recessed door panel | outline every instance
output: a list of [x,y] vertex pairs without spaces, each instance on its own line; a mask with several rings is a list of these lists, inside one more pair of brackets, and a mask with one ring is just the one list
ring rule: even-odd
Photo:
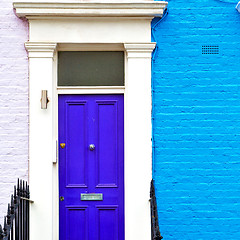
[[117,168],[118,164],[117,147],[118,146],[117,142],[118,138],[117,117],[117,101],[97,101],[98,123],[98,145],[99,145],[97,157],[97,187],[117,187]]
[[86,140],[87,135],[86,114],[86,101],[69,101],[71,100],[65,102],[66,110],[66,138],[65,142],[66,152],[66,181],[67,179],[66,185],[69,187],[86,187],[87,161],[86,150],[84,147],[87,143],[87,138]]
[[70,240],[77,240],[81,239],[86,240],[88,239],[88,214],[87,207],[80,207],[68,206],[66,207],[67,213],[66,219],[67,221],[67,229],[66,233],[67,233],[66,239]]
[[59,145],[59,178],[60,216],[60,240],[124,240],[124,133],[124,116],[123,95],[59,95]]
[[118,206],[113,206],[109,205],[111,206],[97,206],[97,225],[98,229],[97,234],[97,238],[95,239],[102,240],[109,240],[111,239],[118,240]]

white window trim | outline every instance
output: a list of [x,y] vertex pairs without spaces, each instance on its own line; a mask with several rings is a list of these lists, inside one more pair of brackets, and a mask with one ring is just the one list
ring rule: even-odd
[[[167,5],[167,2],[155,2],[151,1],[129,2],[104,3],[100,2],[96,3],[90,2],[86,3],[38,2],[15,2],[14,7],[19,17],[27,17],[30,27],[29,42],[25,44],[29,55],[29,163],[29,176],[31,192],[31,198],[35,199],[31,207],[31,218],[30,233],[31,239],[42,240],[42,232],[44,228],[44,240],[59,240],[58,220],[58,164],[56,160],[56,141],[58,137],[58,94],[67,93],[75,94],[124,93],[124,113],[125,149],[125,240],[131,240],[135,239],[146,240],[151,238],[150,213],[149,199],[150,181],[152,176],[151,163],[152,148],[151,137],[151,55],[156,43],[151,43],[151,19],[155,16],[161,16]],[[69,87],[62,88],[57,86],[57,53],[58,49],[63,50],[75,51],[86,49],[95,51],[121,49],[125,52],[125,87]],[[50,100],[47,110],[40,110],[40,100],[41,90],[48,90]],[[109,23],[111,27],[111,35],[106,36],[105,32],[108,28]],[[86,22],[91,25],[86,26]],[[67,34],[63,31],[67,29]]]

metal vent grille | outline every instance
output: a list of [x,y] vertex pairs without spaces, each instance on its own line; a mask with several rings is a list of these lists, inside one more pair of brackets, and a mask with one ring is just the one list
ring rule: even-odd
[[202,54],[219,54],[219,46],[215,45],[203,45],[202,48]]

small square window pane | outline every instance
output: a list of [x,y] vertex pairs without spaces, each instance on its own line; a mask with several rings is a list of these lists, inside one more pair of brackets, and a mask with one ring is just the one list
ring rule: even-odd
[[84,52],[70,51],[58,52],[58,86],[124,86],[124,53],[119,51],[110,51],[106,52],[100,51],[88,51]]

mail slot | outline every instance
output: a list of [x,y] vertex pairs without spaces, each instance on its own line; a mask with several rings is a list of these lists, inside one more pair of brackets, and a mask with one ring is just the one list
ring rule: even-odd
[[81,194],[81,200],[84,201],[99,201],[103,200],[103,194],[101,193],[91,193],[87,194]]

